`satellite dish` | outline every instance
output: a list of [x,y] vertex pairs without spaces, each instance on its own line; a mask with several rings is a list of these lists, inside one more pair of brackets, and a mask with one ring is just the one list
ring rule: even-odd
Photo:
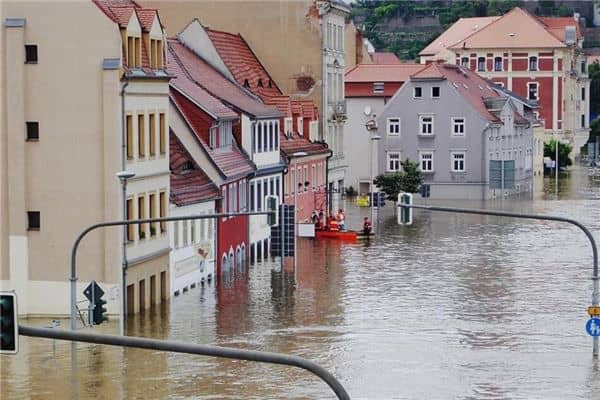
[[368,106],[365,106],[364,110],[364,114],[367,116],[371,115],[371,111],[372,111],[370,106],[366,105]]

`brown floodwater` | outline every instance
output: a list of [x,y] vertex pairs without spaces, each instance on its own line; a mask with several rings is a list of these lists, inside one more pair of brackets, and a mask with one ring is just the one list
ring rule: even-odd
[[[380,214],[377,239],[367,243],[342,244],[331,241],[300,240],[295,267],[291,260],[282,268],[276,259],[230,271],[217,282],[192,289],[162,306],[130,319],[127,335],[295,354],[319,363],[334,374],[354,399],[592,399],[600,397],[600,368],[590,355],[592,342],[585,332],[586,308],[590,305],[592,256],[588,241],[575,227],[549,222],[529,222],[491,217],[416,212],[412,227],[397,226],[393,207],[389,206]],[[299,399],[334,398],[331,389],[308,372],[288,367],[179,354],[77,343],[74,355],[69,342],[20,337],[20,354],[1,357],[1,399],[241,399]],[[560,180],[557,200],[552,180],[543,183],[544,192],[536,196],[486,202],[443,202],[453,206],[498,208],[573,217],[586,224],[596,236],[600,230],[600,183],[588,178],[585,169],[575,170]],[[347,200],[348,226],[356,226],[368,210],[356,208]],[[118,333],[118,321],[112,320],[93,331]],[[47,326],[50,321],[31,318],[20,323]],[[63,319],[61,329],[68,329],[68,321]]]

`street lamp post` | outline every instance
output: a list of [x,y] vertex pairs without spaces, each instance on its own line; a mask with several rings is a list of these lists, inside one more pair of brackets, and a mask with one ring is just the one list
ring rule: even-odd
[[[370,198],[371,218],[371,223],[374,223],[374,205],[375,201],[374,192],[374,187],[373,183],[374,179],[374,168],[373,143],[375,143],[382,138],[375,133],[370,136],[371,145],[370,143],[370,176],[369,189],[371,194]],[[370,107],[365,108],[365,114],[371,117],[365,124],[366,129],[369,134],[372,132],[376,132],[378,128],[377,122],[374,115],[370,115]]]
[[[126,283],[126,277],[128,264],[127,261],[127,248],[128,236],[127,238],[128,226],[123,225],[122,230],[122,268],[120,276],[121,291],[120,306],[120,317],[119,321],[120,333],[123,337],[125,333],[125,325],[127,306]],[[123,221],[127,219],[127,194],[126,189],[127,185],[127,181],[135,176],[135,172],[126,170],[117,173],[116,175],[121,182],[122,188]]]

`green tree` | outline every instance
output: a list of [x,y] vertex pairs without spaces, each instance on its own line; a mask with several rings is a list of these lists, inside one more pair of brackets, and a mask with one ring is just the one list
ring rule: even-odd
[[591,81],[590,84],[590,110],[592,113],[599,114],[600,112],[600,63],[596,62],[590,64],[588,68],[588,73]]
[[382,174],[376,177],[374,181],[375,185],[382,191],[386,193],[388,198],[389,199],[395,202],[398,200],[398,194],[401,192],[415,193],[419,191],[419,188],[423,180],[418,163],[407,159],[401,163],[402,167],[402,171],[396,172],[389,174]]
[[556,145],[558,142],[559,148],[558,146],[559,168],[566,167],[572,165],[572,160],[568,157],[572,150],[572,146],[569,144],[564,144],[555,140],[550,140],[550,142],[544,143],[544,156],[547,157],[555,161],[556,153]]

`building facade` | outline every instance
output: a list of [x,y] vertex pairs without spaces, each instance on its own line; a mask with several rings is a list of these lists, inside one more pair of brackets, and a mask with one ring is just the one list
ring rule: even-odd
[[[348,163],[348,168],[346,172],[346,185],[351,186],[360,194],[365,194],[371,191],[371,174],[377,174],[376,156],[374,154],[376,146],[372,141],[373,135],[367,131],[366,123],[380,115],[387,102],[410,76],[423,68],[422,64],[402,64],[389,62],[389,64],[360,64],[350,69],[345,76],[345,92],[348,115],[344,145],[344,153]],[[368,148],[368,157],[365,153]]]
[[292,100],[311,100],[318,106],[321,126],[317,135],[308,139],[315,141],[326,141],[334,155],[329,162],[328,182],[330,190],[340,193],[344,186],[344,176],[347,163],[343,156],[343,146],[345,109],[344,104],[344,70],[360,63],[371,63],[370,58],[363,44],[363,37],[351,22],[346,22],[350,9],[344,2],[335,0],[322,1],[308,0],[292,0],[278,3],[276,7],[265,7],[256,2],[240,1],[194,2],[178,2],[148,0],[141,3],[160,9],[162,18],[173,32],[181,31],[189,24],[190,18],[200,18],[204,25],[221,30],[240,33],[283,93],[290,95]]
[[[168,76],[164,70],[164,33],[156,10],[146,9],[129,2],[100,1],[79,3],[48,3],[4,2],[2,7],[4,39],[2,43],[2,121],[0,178],[0,280],[3,289],[15,290],[19,298],[19,313],[27,315],[69,314],[70,250],[76,237],[84,228],[97,222],[137,216],[138,208],[145,215],[166,216],[169,191],[169,159],[166,129],[168,122]],[[168,298],[168,233],[154,226],[129,229],[127,281],[128,312],[136,312]],[[92,279],[98,281],[107,294],[109,314],[119,312],[122,263],[122,237],[117,229],[106,229],[89,234],[83,241],[78,254],[78,273],[77,294],[83,298],[82,292]],[[127,194],[128,209],[124,210],[120,184],[115,173],[129,168],[137,174],[128,184]]]
[[[430,186],[431,199],[485,199],[517,192],[527,192],[532,190],[532,156],[533,136],[530,123],[522,114],[519,105],[473,72],[456,65],[432,63],[426,68],[414,74],[390,100],[378,119],[379,133],[382,138],[379,148],[379,173],[390,173],[402,170],[401,161],[408,159],[418,162],[425,184]],[[498,189],[493,186],[495,161],[500,161],[514,172],[514,185],[508,174]]]
[[[454,54],[453,62],[468,68],[519,95],[539,103],[538,117],[545,129],[549,140],[552,134],[559,134],[573,143],[574,155],[578,154],[581,146],[586,143],[589,136],[589,109],[590,81],[588,76],[586,58],[582,51],[583,38],[579,25],[578,17],[537,17],[518,7],[500,17],[491,17],[483,21],[472,21],[468,18],[460,20],[433,42],[440,45],[437,54]],[[431,55],[424,54],[423,60],[431,59]]]
[[[196,286],[212,280],[215,272],[215,254],[216,250],[215,231],[216,222],[213,218],[173,222],[169,232],[171,249],[170,258],[170,274],[171,278],[170,293],[176,295]],[[216,213],[216,202],[219,198],[219,190],[216,186],[192,158],[175,135],[170,134],[170,206],[169,215],[174,217]]]

